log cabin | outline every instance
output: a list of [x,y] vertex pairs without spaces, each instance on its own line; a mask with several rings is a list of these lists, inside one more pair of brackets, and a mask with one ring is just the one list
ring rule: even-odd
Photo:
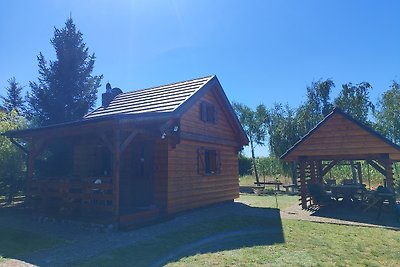
[[4,134],[15,144],[27,152],[26,204],[31,207],[69,216],[100,221],[105,219],[122,224],[128,224],[192,209],[220,202],[231,201],[239,196],[238,165],[238,152],[248,143],[248,139],[230,104],[216,76],[210,76],[196,79],[124,93],[118,88],[113,88],[107,83],[106,91],[102,96],[102,106],[84,116],[82,120],[43,127],[9,132]]
[[[337,107],[321,121],[321,122],[281,156],[284,161],[295,163],[296,167],[301,198],[301,205],[304,210],[311,205],[313,201],[308,188],[309,184],[318,185],[322,188],[324,187],[324,178],[333,167],[339,164],[343,161],[364,161],[382,175],[385,179],[384,186],[394,193],[393,162],[400,162],[400,147],[389,140],[376,131],[365,124],[355,119]],[[358,174],[361,175],[361,168],[359,164]]]

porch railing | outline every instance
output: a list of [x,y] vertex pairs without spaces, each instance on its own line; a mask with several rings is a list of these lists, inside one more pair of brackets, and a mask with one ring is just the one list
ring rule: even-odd
[[51,209],[58,212],[65,213],[70,213],[84,215],[88,215],[101,212],[112,212],[114,207],[113,202],[113,186],[111,177],[86,177],[84,178],[56,178],[34,179],[30,180],[27,189],[28,204],[40,209]]

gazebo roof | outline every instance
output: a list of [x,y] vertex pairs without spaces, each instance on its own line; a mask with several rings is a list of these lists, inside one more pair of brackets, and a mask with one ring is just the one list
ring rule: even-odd
[[285,153],[280,158],[286,161],[298,161],[299,157],[304,157],[324,160],[335,159],[370,159],[379,157],[383,155],[388,155],[391,160],[396,161],[400,161],[400,147],[366,125],[358,121],[338,108],[335,108],[332,112],[323,119],[319,124],[303,137]]

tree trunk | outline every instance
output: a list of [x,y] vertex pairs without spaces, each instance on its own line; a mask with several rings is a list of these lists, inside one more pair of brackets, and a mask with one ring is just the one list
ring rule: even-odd
[[254,150],[254,145],[252,140],[250,137],[250,142],[252,155],[253,167],[255,173],[256,183],[258,187],[260,185],[258,173],[256,164],[256,160]]

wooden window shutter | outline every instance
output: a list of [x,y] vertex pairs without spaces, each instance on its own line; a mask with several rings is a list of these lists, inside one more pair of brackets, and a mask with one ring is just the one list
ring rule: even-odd
[[207,108],[207,121],[213,123],[215,123],[216,119],[216,107],[215,109],[214,105],[209,104]]
[[205,102],[201,102],[200,109],[200,119],[205,122],[207,121],[207,104]]
[[219,174],[221,173],[221,158],[220,153],[221,155],[220,151],[217,150],[216,153],[216,173]]
[[197,153],[197,166],[198,174],[204,174],[205,172],[205,160],[204,158],[205,152],[204,148],[198,148]]

